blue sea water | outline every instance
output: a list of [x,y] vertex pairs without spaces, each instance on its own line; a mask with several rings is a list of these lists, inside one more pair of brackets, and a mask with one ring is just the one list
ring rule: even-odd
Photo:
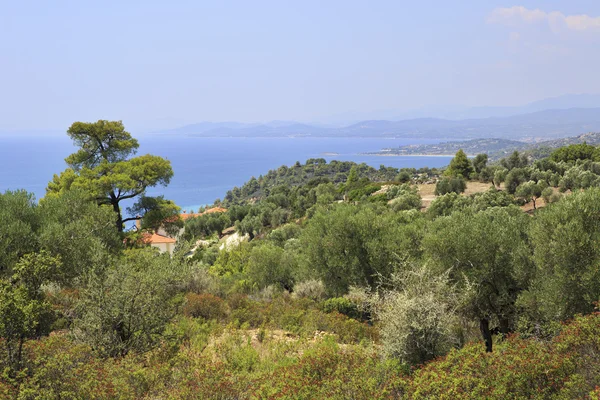
[[[327,138],[204,138],[183,136],[137,135],[140,145],[138,154],[149,153],[170,159],[175,175],[168,186],[153,188],[148,193],[152,195],[162,194],[186,209],[195,209],[204,204],[211,204],[216,198],[223,198],[226,192],[234,186],[240,186],[253,176],[257,177],[283,165],[292,165],[297,161],[304,162],[310,158],[324,158],[328,161],[337,160],[363,162],[377,168],[382,164],[398,168],[405,167],[440,167],[448,164],[451,157],[424,157],[420,156],[386,157],[363,155],[359,153],[379,150],[383,148],[411,144],[436,143],[440,140],[406,139]],[[38,199],[44,196],[46,186],[55,173],[59,173],[66,168],[64,158],[76,150],[67,136],[1,135],[0,141],[0,191],[23,189],[34,193]]]

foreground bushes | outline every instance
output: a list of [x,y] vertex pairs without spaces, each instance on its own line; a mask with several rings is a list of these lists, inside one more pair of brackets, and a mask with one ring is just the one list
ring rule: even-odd
[[411,397],[417,399],[440,398],[470,398],[474,399],[487,398],[554,398],[565,399],[586,398],[600,383],[600,314],[595,314],[584,317],[578,317],[569,325],[564,328],[562,333],[549,343],[513,337],[499,345],[494,353],[485,353],[483,348],[477,344],[468,345],[460,350],[451,351],[445,358],[429,364],[415,374],[411,381]]
[[530,398],[550,399],[598,398],[600,382],[600,313],[577,317],[563,328],[560,335],[548,342],[512,336],[497,344],[495,353],[486,353],[480,343],[470,344],[411,372],[399,362],[381,358],[378,348],[367,345],[338,345],[332,335],[319,339],[293,340],[274,331],[265,331],[260,341],[254,331],[229,329],[225,332],[215,324],[205,323],[198,319],[181,319],[168,329],[171,341],[144,355],[129,354],[121,358],[99,358],[89,346],[75,343],[65,334],[27,342],[24,350],[26,354],[26,371],[20,378],[0,378],[0,394],[2,398],[25,399],[137,399],[142,398],[201,399],[312,399],[317,398],[340,399],[482,399]]

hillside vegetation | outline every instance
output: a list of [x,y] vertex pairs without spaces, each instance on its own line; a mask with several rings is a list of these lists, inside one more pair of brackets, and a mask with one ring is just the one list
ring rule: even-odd
[[[1,356],[0,399],[350,399],[511,398],[564,399],[600,397],[600,268],[600,150],[592,145],[580,144],[554,150],[549,157],[536,161],[516,152],[495,165],[488,165],[485,154],[469,159],[461,149],[444,171],[379,168],[316,159],[275,170],[232,191],[220,202],[228,211],[208,213],[183,221],[174,215],[174,205],[163,198],[141,198],[136,212],[142,213],[142,232],[168,222],[186,226],[173,255],[145,246],[138,232],[123,232],[114,223],[123,216],[97,195],[99,190],[115,190],[113,186],[69,185],[68,174],[52,182],[46,197],[37,202],[23,190],[0,194],[0,340]],[[127,153],[124,160],[107,159],[92,170],[116,184],[128,183],[113,173],[138,162]],[[424,208],[418,185],[427,182],[436,189],[428,208]],[[464,194],[476,182],[489,188],[485,191]],[[79,168],[79,183],[91,172]],[[152,175],[151,165],[143,173]]]

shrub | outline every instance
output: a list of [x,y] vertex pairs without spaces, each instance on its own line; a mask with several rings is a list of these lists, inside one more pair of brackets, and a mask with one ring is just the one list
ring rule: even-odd
[[376,314],[381,323],[381,332],[385,354],[389,357],[398,358],[405,362],[412,364],[419,364],[444,354],[455,344],[455,340],[452,336],[452,326],[456,324],[456,317],[454,311],[456,299],[453,289],[449,284],[448,274],[436,275],[426,267],[419,267],[401,274],[393,276],[392,283],[397,289],[393,289],[384,294],[383,299],[375,308]]
[[457,210],[461,210],[471,205],[473,202],[472,198],[463,196],[453,192],[451,192],[439,196],[432,201],[426,213],[429,218],[434,219],[440,216],[446,216]]
[[231,310],[229,318],[233,321],[240,325],[246,324],[254,328],[264,325],[266,317],[264,311],[261,307],[260,303],[250,300],[247,296],[240,294],[233,294],[228,297],[227,302]]
[[190,273],[186,281],[183,288],[185,291],[199,294],[200,293],[216,293],[218,289],[217,281],[205,268],[199,267],[195,267]]
[[252,248],[246,267],[246,271],[252,282],[256,284],[258,288],[262,289],[271,285],[275,285],[286,290],[290,290],[293,286],[293,279],[292,272],[295,268],[295,259],[282,248],[268,242]]
[[336,312],[343,314],[351,318],[358,319],[360,315],[358,308],[352,301],[346,298],[342,297],[335,298],[331,298],[324,301],[322,307],[323,307],[323,311],[327,313]]
[[295,285],[293,289],[293,293],[294,297],[301,298],[309,298],[313,300],[319,300],[325,298],[325,288],[323,282],[320,280],[307,280],[309,281],[300,282]]
[[211,294],[202,294],[188,293],[186,296],[186,301],[184,305],[183,312],[185,316],[199,318],[203,318],[207,320],[217,319],[218,320],[223,319],[227,314],[227,310],[225,302],[220,298]]
[[81,295],[73,325],[73,332],[78,338],[104,355],[113,356],[123,356],[131,351],[144,352],[160,344],[162,332],[167,324],[177,313],[179,304],[183,299],[178,290],[182,285],[186,268],[174,258],[170,258],[168,254],[158,255],[151,249],[128,251],[125,258],[109,268],[104,273],[91,276],[85,288],[80,291]]
[[436,184],[435,192],[433,193],[437,196],[442,195],[449,193],[455,193],[459,194],[464,192],[466,188],[466,184],[465,180],[461,177],[442,177]]

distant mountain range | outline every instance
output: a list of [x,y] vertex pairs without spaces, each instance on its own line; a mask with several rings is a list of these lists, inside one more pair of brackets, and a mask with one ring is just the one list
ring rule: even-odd
[[[594,108],[550,109],[508,116],[462,119],[458,120],[435,118],[422,118],[399,120],[366,120],[345,127],[335,128],[306,124],[290,121],[275,121],[268,123],[249,124],[233,122],[205,122],[160,132],[166,134],[179,134],[206,137],[356,137],[389,138],[457,139],[498,138],[527,141],[531,142],[578,135],[587,132],[600,131],[600,107]],[[535,107],[540,107],[544,104],[553,104],[548,100],[536,103]]]
[[600,94],[568,94],[562,96],[544,99],[519,106],[496,106],[470,107],[455,105],[446,105],[428,106],[415,109],[399,111],[395,110],[383,110],[368,112],[349,112],[337,115],[321,118],[320,122],[341,127],[367,120],[389,120],[393,121],[424,118],[433,118],[457,120],[486,118],[493,117],[506,117],[515,115],[532,113],[545,110],[579,108],[600,108]]

